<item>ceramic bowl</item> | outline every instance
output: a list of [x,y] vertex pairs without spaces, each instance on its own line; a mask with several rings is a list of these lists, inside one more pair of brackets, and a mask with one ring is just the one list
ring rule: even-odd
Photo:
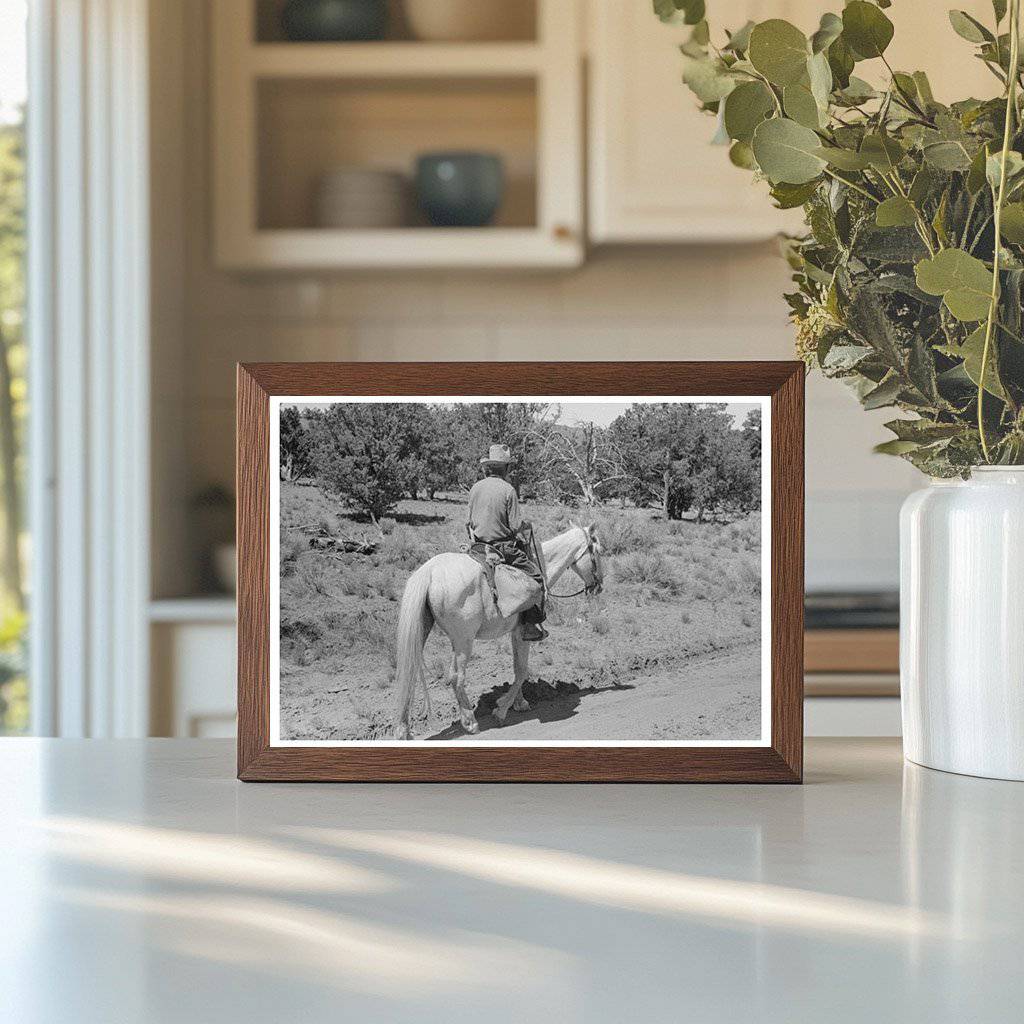
[[418,158],[416,170],[416,190],[419,204],[431,223],[436,226],[477,227],[489,224],[496,214],[504,193],[504,171],[502,158],[496,154],[477,152],[440,152],[424,154]]
[[282,29],[288,40],[308,42],[363,41],[377,40],[383,37],[387,26],[387,0],[288,0],[281,12]]
[[406,18],[415,37],[425,41],[489,41],[530,39],[534,37],[535,5],[531,0],[403,0]]
[[338,168],[324,175],[319,184],[315,198],[315,221],[318,227],[348,229],[399,228],[409,221],[409,183],[405,176],[397,172],[357,167],[353,168]]

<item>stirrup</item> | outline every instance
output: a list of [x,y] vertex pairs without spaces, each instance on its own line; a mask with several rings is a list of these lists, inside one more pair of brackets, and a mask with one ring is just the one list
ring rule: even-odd
[[532,623],[522,625],[521,638],[529,642],[538,642],[547,639],[549,635],[548,631],[538,624]]

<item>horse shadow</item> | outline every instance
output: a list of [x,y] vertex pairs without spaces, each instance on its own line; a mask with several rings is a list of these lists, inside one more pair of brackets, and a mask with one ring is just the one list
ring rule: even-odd
[[[594,686],[580,687],[575,684],[562,682],[553,684],[540,679],[527,681],[523,689],[523,695],[531,704],[530,710],[522,713],[511,708],[503,726],[498,723],[493,713],[497,700],[508,692],[512,683],[498,685],[481,695],[474,712],[481,733],[529,721],[544,723],[563,721],[575,716],[584,697],[625,690],[635,690],[635,685],[618,683],[607,686]],[[469,735],[458,720],[434,735],[428,736],[428,740],[450,741]]]

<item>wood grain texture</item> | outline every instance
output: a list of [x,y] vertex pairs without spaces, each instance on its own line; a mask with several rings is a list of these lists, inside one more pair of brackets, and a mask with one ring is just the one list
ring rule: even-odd
[[820,629],[807,631],[805,639],[805,671],[827,673],[881,673],[896,674],[899,670],[899,629]]
[[[239,551],[238,686],[239,693],[238,776],[247,781],[749,782],[800,782],[802,777],[804,368],[799,362],[652,362],[622,363],[300,363],[243,364],[238,367],[238,547]],[[270,395],[503,395],[512,390],[523,396],[565,395],[686,397],[696,395],[770,396],[772,412],[772,735],[769,747],[488,747],[469,744],[463,747],[270,747],[269,738],[269,399]]]

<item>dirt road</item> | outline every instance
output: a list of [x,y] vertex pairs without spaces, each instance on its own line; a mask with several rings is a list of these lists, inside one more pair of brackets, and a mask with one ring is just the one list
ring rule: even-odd
[[527,695],[533,704],[529,712],[510,711],[504,727],[500,727],[490,710],[501,689],[484,695],[476,712],[482,731],[470,737],[457,724],[432,735],[431,739],[488,740],[605,740],[646,738],[651,740],[758,739],[760,724],[760,699],[752,682],[760,678],[760,650],[756,644],[729,652],[693,659],[676,669],[640,679],[629,685],[577,689],[563,687],[553,691],[543,683],[528,684]]

